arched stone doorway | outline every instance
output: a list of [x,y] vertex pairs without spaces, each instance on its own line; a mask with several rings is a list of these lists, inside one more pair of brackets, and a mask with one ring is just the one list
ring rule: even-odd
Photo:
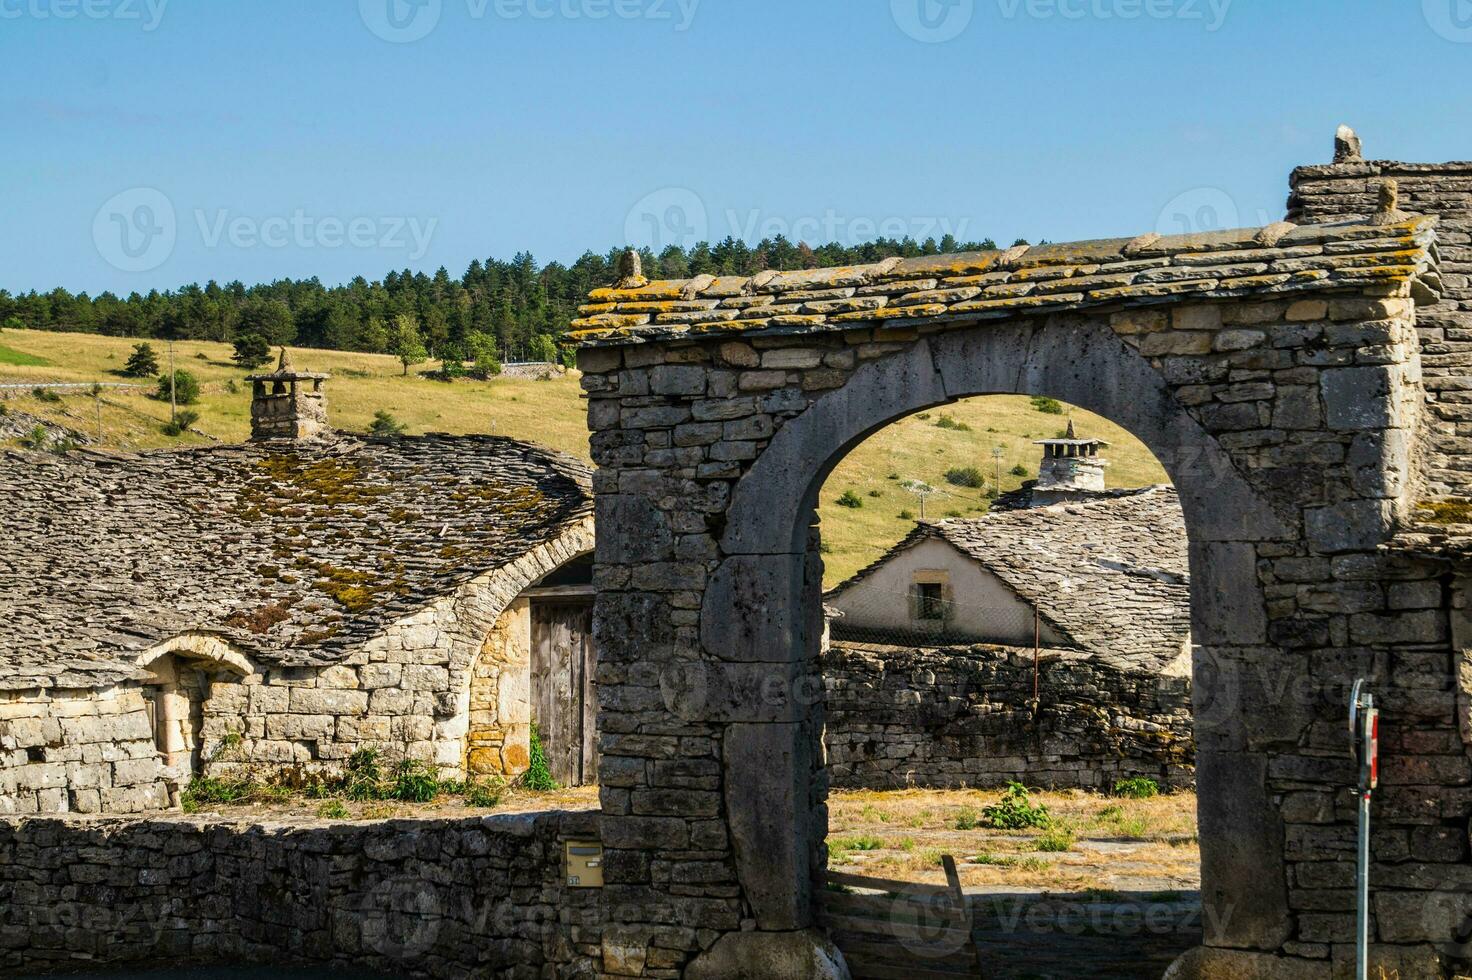
[[[1177,239],[1142,239],[905,260],[858,268],[649,284],[632,269],[617,288],[596,292],[580,355],[598,473],[597,630],[602,665],[603,831],[610,885],[627,898],[680,883],[643,925],[692,920],[721,937],[701,962],[732,963],[791,948],[813,923],[811,899],[825,831],[821,686],[814,663],[821,633],[814,497],[831,468],[856,442],[900,415],[984,392],[1046,395],[1076,404],[1131,429],[1163,463],[1178,486],[1191,540],[1196,716],[1208,951],[1183,966],[1249,975],[1262,956],[1300,976],[1326,976],[1349,913],[1322,910],[1328,884],[1304,886],[1340,835],[1332,803],[1351,779],[1340,700],[1355,675],[1384,672],[1398,650],[1445,642],[1445,608],[1436,635],[1414,636],[1419,616],[1387,604],[1386,581],[1435,581],[1440,571],[1381,553],[1405,504],[1420,405],[1413,296],[1434,286],[1428,224],[1274,228]],[[720,976],[719,966],[697,966],[687,976]]]

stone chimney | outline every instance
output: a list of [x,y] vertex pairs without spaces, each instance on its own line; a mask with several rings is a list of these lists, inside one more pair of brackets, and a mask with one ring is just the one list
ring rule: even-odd
[[247,380],[253,384],[251,412],[252,440],[257,441],[324,438],[331,434],[327,419],[324,383],[331,375],[321,373],[301,372],[294,369],[287,351],[283,346],[277,368],[273,373],[248,376]]
[[1031,505],[1035,507],[1084,498],[1105,490],[1104,472],[1109,464],[1098,455],[1100,449],[1109,445],[1100,439],[1078,439],[1071,418],[1064,438],[1040,440],[1035,443],[1044,447],[1044,455],[1040,465],[1039,476],[1032,489]]

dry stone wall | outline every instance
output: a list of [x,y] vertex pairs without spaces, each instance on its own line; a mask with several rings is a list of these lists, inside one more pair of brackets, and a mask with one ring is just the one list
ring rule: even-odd
[[397,977],[486,977],[511,980],[593,976],[592,963],[600,958],[598,892],[563,888],[562,843],[597,836],[590,814],[551,812],[457,820],[342,823],[253,824],[202,818],[0,819],[0,971],[12,974],[99,966],[221,964],[324,965]]
[[170,801],[164,771],[156,751],[147,707],[139,688],[115,686],[96,691],[57,690],[0,691],[0,816],[58,813],[130,813],[166,807]]
[[925,649],[873,646],[834,642],[820,660],[826,693],[825,744],[830,781],[836,788],[985,787],[1016,780],[1035,787],[1109,790],[1119,778],[1147,777],[1167,788],[1188,788],[1194,784],[1189,665],[1174,675],[1123,670],[1068,651],[1044,651],[1039,666],[1036,704],[1032,651],[993,647]]

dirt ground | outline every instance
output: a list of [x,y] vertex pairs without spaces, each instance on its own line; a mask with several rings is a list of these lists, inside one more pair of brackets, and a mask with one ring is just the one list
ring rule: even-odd
[[830,797],[830,868],[835,871],[907,881],[944,883],[941,855],[949,854],[956,859],[963,887],[969,891],[1006,892],[1144,893],[1163,899],[1199,890],[1200,879],[1195,794],[1179,793],[1143,800],[1119,799],[1078,791],[1032,793],[1031,802],[1048,807],[1054,830],[993,830],[983,826],[982,811],[1000,799],[1000,790],[834,792]]
[[[972,891],[1143,893],[1164,897],[1200,888],[1195,794],[1177,793],[1144,800],[1120,799],[1077,791],[1032,793],[1031,802],[1047,807],[1054,829],[996,830],[984,827],[983,810],[1001,799],[1000,790],[837,791],[830,796],[830,867],[836,871],[907,881],[943,883],[942,854],[956,858],[963,886]],[[337,820],[439,819],[546,810],[587,810],[599,806],[596,786],[544,792],[509,789],[495,807],[471,807],[461,797],[443,796],[424,804],[377,801],[316,800],[299,797],[200,806],[193,815],[280,821],[328,819]]]

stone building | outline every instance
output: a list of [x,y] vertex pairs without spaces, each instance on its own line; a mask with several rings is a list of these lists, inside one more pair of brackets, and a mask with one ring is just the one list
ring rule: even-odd
[[254,377],[254,440],[246,444],[133,454],[80,451],[61,456],[8,452],[0,457],[0,499],[5,500],[0,568],[0,813],[130,812],[167,806],[192,774],[337,767],[360,747],[432,764],[447,774],[515,774],[527,766],[531,724],[540,723],[565,778],[580,782],[592,732],[582,730],[592,683],[590,630],[592,525],[588,467],[568,456],[504,438],[431,436],[374,440],[326,431],[323,375],[295,371],[284,358],[277,372]]
[[1015,779],[1042,786],[1108,788],[1120,777],[1145,776],[1174,787],[1191,783],[1189,574],[1184,518],[1173,487],[1153,487],[1140,490],[1097,491],[1076,502],[990,513],[980,518],[922,522],[887,554],[824,596],[830,610],[830,643],[820,661],[827,694],[825,742],[831,779],[835,786],[990,785]]

